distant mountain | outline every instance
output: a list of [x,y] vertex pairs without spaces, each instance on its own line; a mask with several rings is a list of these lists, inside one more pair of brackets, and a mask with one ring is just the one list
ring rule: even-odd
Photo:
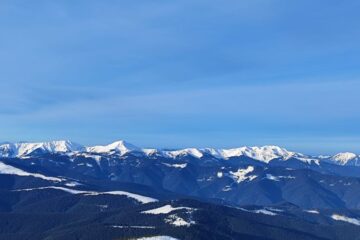
[[24,157],[32,154],[39,153],[68,153],[78,151],[85,151],[84,147],[78,144],[74,143],[70,141],[53,141],[49,142],[27,143],[26,142],[22,143],[8,143],[0,145],[0,157]]
[[314,157],[294,152],[275,146],[251,147],[244,147],[233,149],[213,149],[209,148],[201,149],[191,148],[176,150],[142,149],[124,141],[119,141],[103,146],[86,147],[67,141],[55,141],[42,143],[18,143],[1,145],[3,160],[0,170],[0,174],[9,174],[33,176],[68,177],[87,182],[93,180],[140,184],[156,189],[203,199],[204,200],[214,199],[225,202],[230,205],[238,206],[249,204],[267,205],[289,202],[305,208],[360,208],[360,193],[355,189],[360,188],[360,167],[352,163],[357,160],[357,155],[347,154],[339,154],[332,157]]
[[344,165],[353,166],[360,166],[360,156],[353,153],[347,152],[343,153],[339,153],[329,158],[328,157],[328,161],[339,165],[346,166]]
[[174,150],[148,149],[142,149],[125,141],[121,140],[104,146],[92,146],[86,147],[70,141],[57,141],[33,143],[7,143],[0,145],[0,157],[17,157],[22,158],[37,154],[51,153],[52,154],[78,154],[107,155],[116,154],[121,156],[130,153],[142,154],[146,156],[155,156],[176,159],[190,156],[198,159],[211,157],[226,160],[233,158],[245,157],[253,159],[261,162],[268,163],[276,159],[285,161],[291,159],[296,159],[310,164],[313,163],[318,164],[322,161],[343,166],[360,166],[360,156],[353,153],[340,153],[333,156],[311,156],[296,152],[289,151],[278,146],[242,147],[230,149],[199,148],[190,148]]
[[121,140],[122,141],[117,141],[108,145],[104,146],[98,146],[88,147],[86,148],[86,152],[93,153],[102,153],[106,154],[117,153],[121,155],[123,155],[129,152],[139,152],[143,151],[139,148],[131,144]]

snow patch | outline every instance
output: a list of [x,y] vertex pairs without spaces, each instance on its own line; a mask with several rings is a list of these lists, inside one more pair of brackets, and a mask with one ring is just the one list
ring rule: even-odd
[[358,219],[352,218],[345,216],[337,214],[334,214],[330,217],[333,219],[337,221],[341,221],[356,225],[360,226],[360,220]]
[[315,210],[310,210],[312,209],[308,210],[304,210],[305,212],[315,214],[320,214],[319,211]]
[[66,186],[70,187],[74,187],[82,185],[83,184],[74,181],[72,182],[65,183]]
[[277,212],[284,212],[284,210],[271,207],[267,207],[266,209],[270,211]]
[[123,191],[110,191],[108,192],[88,192],[84,194],[89,195],[104,195],[102,194],[115,195],[126,196],[129,198],[131,198],[136,200],[139,202],[144,204],[153,202],[157,202],[158,200],[153,198],[140,195]]
[[231,186],[226,186],[221,190],[225,192],[230,191],[232,190]]
[[79,154],[79,156],[84,156],[82,157],[94,159],[97,163],[99,166],[101,161],[101,156],[93,154],[81,153],[83,154]]
[[240,183],[244,181],[251,181],[258,177],[255,175],[246,176],[250,173],[254,171],[254,167],[253,166],[249,166],[245,169],[239,169],[235,172],[230,171],[230,174],[234,180],[238,183]]
[[266,209],[260,209],[258,210],[254,210],[251,212],[262,214],[274,216],[277,215],[277,214],[273,212]]
[[273,216],[277,215],[277,214],[267,209],[260,209],[250,210],[242,208],[239,208],[240,210],[253,213],[260,214],[268,215]]
[[165,205],[165,206],[150,210],[144,211],[141,213],[148,214],[152,214],[156,215],[161,214],[167,214],[174,211],[180,210],[184,210],[191,211],[195,210],[195,209],[187,207],[173,207],[170,205]]
[[22,176],[29,176],[42,179],[45,180],[57,182],[61,182],[65,180],[64,179],[53,177],[49,177],[41,174],[35,173],[30,173],[14,167],[0,162],[0,174],[4,174]]
[[119,228],[124,229],[125,227],[125,229],[129,228],[140,229],[155,229],[155,226],[133,226],[113,225],[114,226],[110,226],[114,228]]
[[32,191],[37,190],[52,189],[59,190],[72,194],[83,194],[88,192],[86,191],[84,191],[72,189],[63,187],[53,186],[49,186],[45,187],[32,188],[24,189],[20,189],[12,190],[16,192],[27,191]]
[[168,216],[165,220],[166,223],[173,225],[177,227],[189,227],[195,223],[194,221],[190,220],[187,221],[180,217],[175,214]]
[[187,167],[187,163],[181,164],[171,164],[163,163],[165,166],[174,168],[178,168],[182,169]]
[[268,179],[274,181],[280,181],[280,179],[295,179],[295,177],[291,176],[275,176],[271,174],[266,174],[266,179]]
[[315,163],[316,165],[320,165],[320,163],[319,159],[312,158],[306,157],[296,157],[296,159],[306,163],[309,164]]
[[155,236],[153,237],[146,237],[138,238],[135,240],[180,240],[169,236]]
[[136,194],[123,191],[117,191],[101,192],[89,191],[77,190],[63,187],[53,186],[48,186],[46,187],[33,188],[25,189],[18,189],[13,191],[29,191],[47,189],[54,189],[64,191],[73,194],[83,194],[87,196],[94,196],[107,194],[108,195],[114,195],[125,196],[129,198],[134,199],[139,202],[143,204],[154,202],[156,202],[159,200],[152,198]]

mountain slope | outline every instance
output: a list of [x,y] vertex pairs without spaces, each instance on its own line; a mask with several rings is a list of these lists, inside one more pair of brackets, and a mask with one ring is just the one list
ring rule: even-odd
[[123,239],[150,238],[156,236],[166,236],[177,239],[285,239],[359,239],[360,219],[360,168],[355,166],[330,163],[328,158],[316,158],[297,153],[293,153],[277,147],[244,148],[227,151],[216,149],[198,149],[172,150],[142,149],[121,141],[110,145],[91,148],[75,147],[67,142],[44,144],[25,144],[21,149],[31,149],[20,154],[5,155],[0,160],[0,239]]
[[[4,166],[0,173],[43,178],[59,179],[59,182],[67,182],[61,179],[73,179],[77,181],[90,183],[101,182],[105,185],[127,183],[144,185],[157,190],[201,199],[221,201],[234,206],[240,206],[248,204],[267,205],[272,205],[284,202],[289,202],[304,208],[360,208],[360,194],[358,190],[360,186],[360,178],[339,175],[329,171],[320,165],[310,165],[301,161],[295,160],[279,161],[285,165],[268,164],[248,158],[233,158],[226,160],[209,158],[199,160],[192,156],[175,159],[170,159],[160,156],[151,158],[128,153],[124,155],[103,155],[98,159],[91,156],[75,155],[47,155],[31,157],[27,159],[5,158],[0,166]],[[342,169],[342,166],[333,165]]]
[[[27,190],[1,189],[0,194],[0,239],[30,239],[56,239],[60,240],[85,239],[130,239],[155,236],[169,236],[178,239],[281,239],[285,236],[292,239],[340,239],[358,239],[360,212],[347,210],[305,210],[290,204],[284,204],[270,207],[252,206],[243,206],[239,208],[235,208],[194,200],[180,198],[146,202],[139,201],[126,195],[108,194],[89,194],[83,190],[84,186],[79,185],[75,187],[71,187],[74,192],[65,191],[58,188],[42,188]],[[9,176],[7,178],[21,178],[31,184],[31,177]]]

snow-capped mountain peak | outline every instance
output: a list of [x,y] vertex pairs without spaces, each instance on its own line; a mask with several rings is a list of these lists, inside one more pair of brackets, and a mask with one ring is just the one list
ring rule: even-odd
[[77,143],[73,142],[69,140],[61,140],[59,141],[53,141],[49,142],[41,143],[45,149],[55,153],[56,152],[64,152],[62,153],[69,152],[81,151],[85,150],[84,146],[81,145]]
[[197,158],[203,158],[204,154],[209,155],[215,158],[222,159],[228,159],[234,157],[238,157],[243,156],[247,157],[267,163],[274,159],[279,158],[285,160],[295,156],[304,157],[305,155],[298,153],[291,152],[283,148],[276,146],[263,146],[261,147],[244,147],[229,149],[222,149],[206,148],[202,149],[192,148],[181,149],[172,151],[163,151],[163,155],[168,157],[175,158],[181,156],[191,156]]
[[277,146],[265,146],[259,147],[255,146],[253,147],[244,147],[229,149],[224,149],[220,150],[221,154],[222,157],[226,159],[233,157],[246,156],[260,161],[267,162],[267,163],[274,159],[279,158],[286,160],[297,154],[293,152],[291,152],[283,148],[281,148]]
[[99,146],[87,147],[87,152],[96,153],[119,153],[122,155],[123,155],[129,152],[137,151],[141,151],[141,149],[125,141],[121,140],[120,140],[104,146],[100,145]]
[[76,143],[66,140],[59,141],[40,142],[30,143],[26,142],[14,143],[6,143],[0,146],[0,156],[7,157],[22,157],[39,151],[45,153],[66,153],[70,152],[83,151],[84,147]]
[[203,148],[189,148],[172,150],[150,149],[142,149],[132,144],[122,140],[111,143],[112,144],[86,147],[67,140],[67,141],[34,142],[32,143],[25,142],[13,143],[4,143],[0,144],[0,157],[13,157],[26,158],[32,155],[46,153],[57,154],[55,153],[72,155],[72,153],[79,154],[85,154],[98,157],[99,154],[106,155],[117,154],[121,156],[131,152],[138,156],[151,157],[161,156],[174,159],[178,158],[191,157],[199,159],[210,157],[213,158],[226,160],[231,158],[240,157],[246,157],[266,163],[268,163],[276,159],[284,161],[293,158],[306,163],[310,164],[314,163],[318,165],[323,161],[338,165],[355,166],[360,166],[360,156],[349,152],[340,153],[333,156],[310,156],[295,152],[289,151],[287,149],[272,145],[247,147],[247,146],[229,149]]
[[360,165],[360,157],[353,153],[349,152],[342,152],[344,153],[339,153],[330,158],[330,162],[331,161],[339,165]]
[[196,158],[201,158],[203,155],[202,151],[196,148],[185,148],[187,149],[183,149],[171,151],[163,151],[163,153],[165,156],[175,158],[173,157],[184,156],[189,155]]

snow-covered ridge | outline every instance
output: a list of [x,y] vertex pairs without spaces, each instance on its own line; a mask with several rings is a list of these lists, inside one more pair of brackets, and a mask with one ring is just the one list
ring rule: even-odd
[[54,189],[63,191],[72,194],[82,194],[87,196],[108,195],[114,195],[125,196],[129,198],[133,199],[140,203],[145,204],[149,203],[158,202],[158,199],[153,198],[141,195],[123,191],[117,191],[101,192],[89,191],[79,190],[68,188],[56,186],[49,186],[45,187],[32,188],[24,189],[17,189],[12,191],[32,191],[48,189]]
[[285,160],[294,158],[307,163],[325,161],[340,165],[345,165],[360,166],[360,156],[353,153],[340,153],[333,156],[326,157],[322,156],[315,157],[287,150],[278,146],[265,146],[243,147],[228,149],[202,148],[190,148],[171,150],[149,149],[143,149],[122,140],[106,145],[90,146],[86,147],[70,141],[56,141],[32,143],[5,143],[0,145],[0,157],[13,157],[26,158],[34,154],[47,153],[56,154],[86,154],[90,156],[95,155],[98,157],[102,155],[109,155],[116,154],[122,156],[129,153],[138,154],[150,157],[158,156],[175,159],[185,157],[191,157],[196,159],[200,159],[206,157],[211,157],[226,160],[236,157],[246,157],[263,162],[268,163],[274,159]]
[[121,141],[117,141],[108,145],[102,146],[98,146],[86,147],[86,151],[92,153],[118,153],[122,155],[123,155],[129,152],[133,152],[135,151],[139,152],[143,151],[139,148],[129,143],[122,140]]
[[360,220],[355,218],[352,218],[345,216],[337,214],[334,214],[330,217],[333,219],[337,221],[341,221],[349,223],[360,226]]
[[29,143],[25,142],[17,143],[7,143],[0,145],[0,157],[22,157],[36,152],[39,153],[66,153],[79,151],[83,151],[86,149],[79,144],[69,141],[51,141],[49,142],[43,142]]
[[0,174],[13,175],[28,177],[29,176],[42,179],[44,180],[56,182],[61,182],[65,180],[61,178],[44,176],[44,175],[37,173],[31,173],[27,172],[15,167],[8,165],[4,163],[0,162]]
[[343,152],[345,153],[339,153],[333,156],[329,159],[331,163],[332,162],[335,163],[339,165],[347,165],[360,166],[360,156],[357,155],[353,153],[347,152]]
[[256,147],[244,147],[232,149],[223,149],[219,150],[220,154],[223,158],[237,157],[242,156],[250,157],[251,158],[265,162],[268,162],[274,159],[279,158],[286,160],[296,155],[302,155],[297,153],[291,152],[283,148],[281,148],[277,146],[266,146],[258,147],[254,146]]

